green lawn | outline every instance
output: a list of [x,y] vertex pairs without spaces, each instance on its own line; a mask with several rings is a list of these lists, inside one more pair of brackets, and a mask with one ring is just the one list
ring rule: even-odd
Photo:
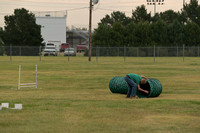
[[[88,58],[84,57],[70,57],[69,62],[67,57],[42,57],[41,63],[39,57],[12,57],[12,62],[10,62],[10,57],[0,57],[0,103],[5,102],[10,103],[10,107],[14,107],[14,103],[23,103],[23,110],[16,110],[6,109],[0,110],[0,132],[3,133],[77,133],[115,133],[146,132],[155,133],[160,132],[196,133],[200,131],[200,58],[194,57],[185,57],[184,63],[182,58],[171,57],[167,58],[156,58],[156,63],[151,57],[143,58],[127,57],[124,64],[124,57],[99,57],[97,62],[95,57],[92,58],[92,62],[88,62]],[[160,96],[156,98],[130,99],[125,98],[125,95],[117,94],[112,94],[109,89],[109,81],[115,76],[124,76],[129,73],[135,73],[160,80],[163,86],[163,91]],[[18,91],[18,68],[20,63],[22,66],[21,81],[27,83],[35,81],[35,66],[37,63],[38,69],[38,88],[22,88]]]

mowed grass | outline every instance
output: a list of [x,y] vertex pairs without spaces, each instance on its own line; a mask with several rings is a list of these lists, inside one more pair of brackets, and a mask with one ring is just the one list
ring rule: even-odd
[[[186,57],[183,63],[182,58],[156,58],[155,64],[152,58],[141,58],[127,57],[124,63],[124,58],[120,57],[93,57],[92,62],[88,62],[88,57],[70,57],[69,62],[67,57],[42,57],[41,63],[39,57],[12,57],[12,62],[9,62],[10,57],[0,57],[0,102],[6,102],[10,103],[10,107],[13,108],[15,103],[23,103],[23,110],[4,109],[0,110],[0,132],[5,133],[66,133],[114,133],[147,132],[155,133],[168,132],[200,132],[200,58],[194,57]],[[156,98],[130,99],[125,98],[125,95],[111,93],[109,89],[109,81],[115,76],[124,76],[129,73],[135,73],[160,80],[163,86],[163,91],[160,96]],[[35,81],[35,66],[37,63],[38,69],[38,88],[22,88],[18,91],[18,68],[20,63],[22,65],[21,82],[28,83]]]

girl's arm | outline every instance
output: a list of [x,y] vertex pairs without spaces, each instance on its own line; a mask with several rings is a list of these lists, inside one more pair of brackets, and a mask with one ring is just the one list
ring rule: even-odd
[[140,89],[140,85],[136,86],[138,87],[138,90],[144,92],[148,94],[150,92],[146,90],[145,90],[141,88]]

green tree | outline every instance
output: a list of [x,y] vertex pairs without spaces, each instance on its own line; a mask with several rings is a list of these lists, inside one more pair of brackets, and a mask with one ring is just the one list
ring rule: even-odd
[[176,18],[169,26],[168,24],[168,35],[169,45],[174,46],[182,46],[183,44],[184,29],[184,25],[180,23]]
[[92,37],[92,42],[93,46],[107,46],[111,45],[109,43],[110,38],[110,34],[111,28],[108,26],[104,24],[99,24],[97,29],[95,29],[95,30]]
[[184,30],[184,41],[186,46],[195,46],[200,45],[200,28],[196,23],[192,22],[189,22],[185,25]]
[[179,13],[178,21],[182,24],[183,24],[187,23],[187,19],[186,14],[182,11],[180,12]]
[[143,22],[145,23],[141,22],[137,24],[136,29],[135,35],[136,37],[136,41],[135,39],[136,46],[148,46],[151,42],[151,31],[150,27],[151,28],[149,23],[145,22]]
[[125,38],[126,36],[125,41],[127,45],[128,46],[134,46],[134,45],[136,41],[136,29],[137,25],[133,22],[129,23],[125,28]]
[[185,4],[183,10],[183,12],[186,18],[189,22],[194,22],[198,24],[200,27],[200,5],[198,5],[198,1],[196,0],[190,0],[190,3],[189,4]]
[[152,18],[151,16],[151,20],[152,24],[154,22],[157,22],[160,18],[161,20],[160,15],[160,13],[156,13]]
[[41,34],[41,26],[36,24],[36,20],[34,15],[27,10],[23,8],[21,9],[15,9],[14,11],[14,15],[5,16],[5,28],[4,41],[6,45],[20,46],[38,46],[42,45],[42,41],[43,41]]
[[116,47],[120,46],[124,46],[126,41],[125,40],[125,28],[121,23],[117,22],[115,22],[112,27],[110,34],[110,43],[109,41],[110,46],[116,46]]
[[160,19],[156,22],[151,24],[152,36],[152,43],[155,43],[156,45],[163,46],[167,44],[168,44],[167,30],[167,26],[166,22],[161,19]]
[[177,13],[172,10],[168,10],[164,12],[161,12],[160,14],[160,18],[164,20],[167,24],[169,24],[173,23],[174,20],[179,18],[179,13]]
[[118,22],[123,25],[125,26],[126,25],[130,23],[131,19],[125,15],[125,13],[118,11],[111,13],[111,16],[107,15],[102,19],[101,18],[101,23],[106,25],[111,26],[116,22]]
[[[172,10],[168,10],[164,12],[157,13],[152,17],[147,12],[144,5],[138,6],[132,13],[132,22],[124,13],[118,12],[112,12],[111,16],[107,15],[102,19],[100,24],[103,24],[104,26],[99,25],[99,30],[98,28],[95,32],[94,40],[93,44],[112,46],[148,46],[152,45],[167,46],[165,45],[177,46],[181,45],[185,42],[186,45],[198,45],[200,41],[199,40],[200,33],[199,32],[200,23],[199,19],[200,13],[200,9],[197,0],[191,0],[190,4],[185,5],[181,12],[176,12]],[[193,24],[194,21],[198,25]]]
[[109,17],[108,13],[104,18],[101,19],[101,23],[98,24],[100,25],[101,24],[105,25],[110,26],[113,24],[113,20],[112,19],[110,15]]
[[146,21],[149,22],[151,21],[151,17],[150,12],[148,15],[147,10],[144,5],[142,5],[137,7],[136,6],[136,10],[132,11],[132,19],[135,23],[144,22]]

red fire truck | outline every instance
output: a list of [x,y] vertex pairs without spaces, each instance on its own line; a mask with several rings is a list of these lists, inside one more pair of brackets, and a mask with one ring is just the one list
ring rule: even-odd
[[76,47],[77,52],[82,52],[86,50],[87,48],[88,50],[88,44],[80,44],[76,46]]

